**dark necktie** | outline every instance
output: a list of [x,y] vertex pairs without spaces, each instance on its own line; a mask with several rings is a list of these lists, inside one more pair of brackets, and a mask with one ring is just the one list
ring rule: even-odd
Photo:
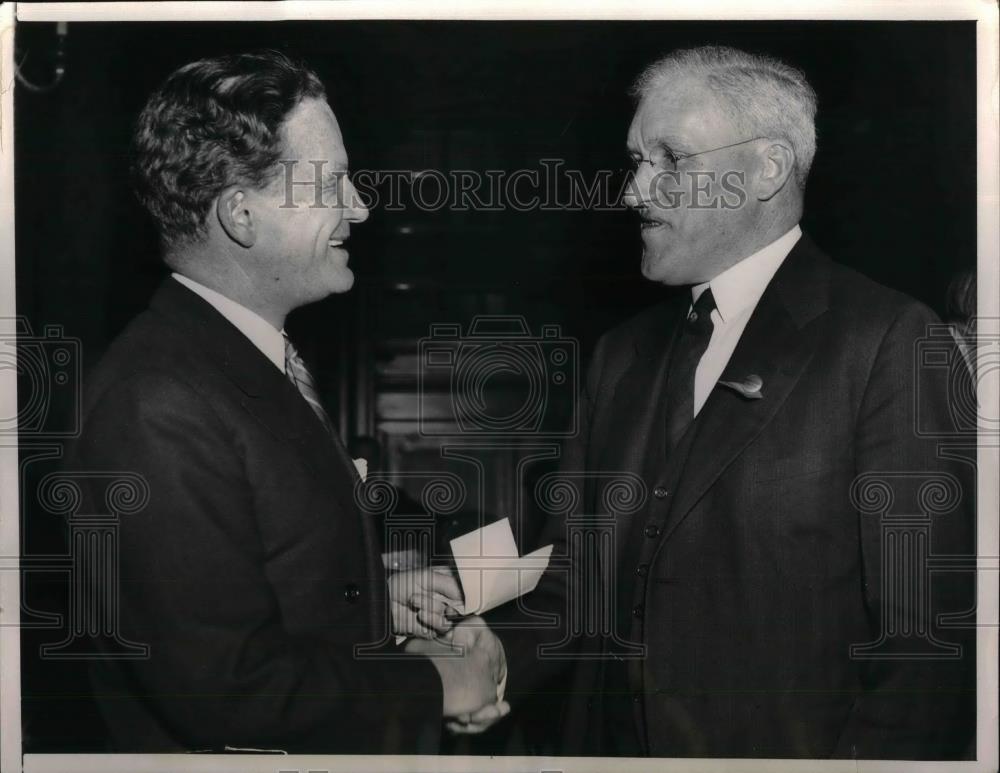
[[683,325],[671,358],[667,390],[667,449],[669,453],[676,445],[694,419],[694,386],[696,369],[710,342],[714,326],[710,314],[716,307],[711,288],[706,288],[696,300]]

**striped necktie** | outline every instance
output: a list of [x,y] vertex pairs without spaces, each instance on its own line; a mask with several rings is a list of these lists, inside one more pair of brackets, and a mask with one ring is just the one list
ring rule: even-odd
[[287,336],[284,336],[285,350],[285,365],[286,375],[309,405],[329,434],[336,437],[336,432],[330,419],[320,401],[315,381],[302,359]]

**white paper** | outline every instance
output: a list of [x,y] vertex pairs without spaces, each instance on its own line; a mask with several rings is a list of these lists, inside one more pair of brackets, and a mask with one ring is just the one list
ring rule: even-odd
[[549,545],[524,556],[519,556],[509,522],[506,518],[455,539],[450,542],[464,596],[464,607],[458,611],[464,615],[479,614],[488,611],[534,590],[548,565],[553,546]]

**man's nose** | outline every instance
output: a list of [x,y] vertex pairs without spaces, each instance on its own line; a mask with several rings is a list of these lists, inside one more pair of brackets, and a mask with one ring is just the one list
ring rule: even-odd
[[639,208],[639,198],[635,186],[635,180],[633,175],[629,180],[628,185],[622,199],[624,206],[630,208]]
[[648,193],[651,180],[651,175],[646,164],[640,163],[637,169],[630,173],[625,189],[622,200],[625,206],[631,208],[637,208],[644,206],[649,197]]
[[345,182],[346,188],[346,208],[345,219],[352,223],[361,223],[368,219],[369,211],[361,199],[360,195],[348,178]]

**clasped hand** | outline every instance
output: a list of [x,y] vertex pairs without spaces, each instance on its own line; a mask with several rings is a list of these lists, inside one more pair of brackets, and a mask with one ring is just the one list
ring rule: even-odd
[[444,698],[443,712],[448,730],[456,734],[474,734],[482,732],[511,712],[509,704],[498,697],[498,687],[506,676],[506,662],[502,644],[482,618],[475,616],[462,620],[444,638],[435,640],[410,639],[405,650],[427,656],[437,669],[442,682]]
[[449,569],[424,567],[395,573],[388,576],[388,584],[394,634],[405,636],[413,636],[430,639],[446,634],[451,630],[463,604],[463,596],[458,583]]

